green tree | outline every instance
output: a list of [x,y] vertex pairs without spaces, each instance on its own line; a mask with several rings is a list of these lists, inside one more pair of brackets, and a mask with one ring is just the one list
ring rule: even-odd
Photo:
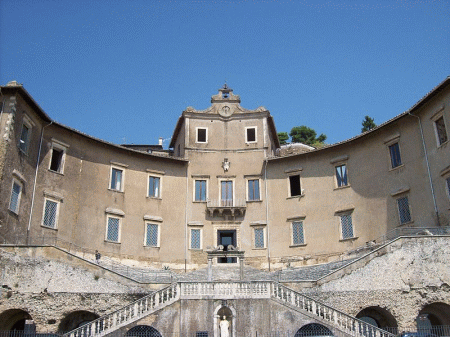
[[303,143],[315,147],[323,145],[323,144],[327,137],[323,134],[320,134],[317,138],[317,134],[315,130],[306,126],[302,125],[303,126],[292,127],[290,134],[293,143]]
[[374,121],[374,119],[366,115],[362,123],[363,128],[362,126],[361,132],[365,132],[370,130],[376,127],[377,126]]
[[279,140],[281,145],[287,144],[288,139],[289,141],[289,136],[287,132],[279,132],[278,135]]

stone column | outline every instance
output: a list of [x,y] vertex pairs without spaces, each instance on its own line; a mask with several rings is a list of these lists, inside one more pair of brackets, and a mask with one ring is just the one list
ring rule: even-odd
[[244,257],[242,254],[239,258],[240,272],[240,280],[242,281],[244,278]]
[[210,256],[208,256],[208,273],[207,278],[208,276],[208,282],[212,282],[212,257]]

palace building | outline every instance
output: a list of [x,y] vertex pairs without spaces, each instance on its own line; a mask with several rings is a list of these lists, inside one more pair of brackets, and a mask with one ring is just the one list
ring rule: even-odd
[[34,330],[74,336],[211,336],[390,336],[412,328],[426,331],[427,335],[450,336],[450,271],[450,224],[450,76],[408,110],[371,130],[348,140],[318,148],[302,144],[280,145],[273,117],[263,106],[252,110],[241,107],[241,99],[225,84],[211,99],[211,106],[203,111],[187,106],[176,123],[168,151],[160,145],[112,144],[53,121],[39,106],[23,86],[14,81],[1,87],[0,144],[0,263],[1,273],[0,330]]

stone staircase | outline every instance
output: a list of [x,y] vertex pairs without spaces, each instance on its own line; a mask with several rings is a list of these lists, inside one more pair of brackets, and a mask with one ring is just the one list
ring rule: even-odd
[[365,336],[376,337],[394,337],[394,335],[324,304],[274,281],[249,281],[243,282],[223,281],[221,282],[178,282],[148,295],[112,313],[108,314],[63,335],[63,337],[101,337],[113,332],[172,304],[181,299],[188,300],[215,299],[269,299],[289,307],[309,317],[338,331],[340,336],[355,337]]

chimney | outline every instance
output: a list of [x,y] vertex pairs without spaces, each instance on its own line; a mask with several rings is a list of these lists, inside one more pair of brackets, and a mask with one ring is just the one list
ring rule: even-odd
[[163,144],[163,137],[159,137],[159,145],[162,146]]

